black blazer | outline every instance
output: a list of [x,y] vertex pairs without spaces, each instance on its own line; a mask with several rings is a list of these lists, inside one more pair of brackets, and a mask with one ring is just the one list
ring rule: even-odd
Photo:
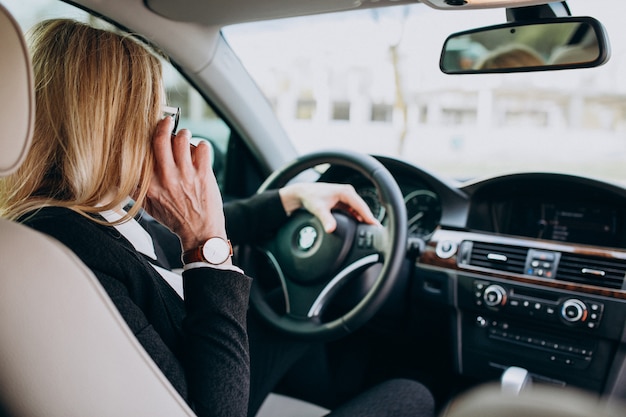
[[[137,338],[169,380],[199,416],[246,416],[249,396],[249,354],[246,327],[246,316],[251,278],[236,272],[204,267],[183,272],[184,302],[162,278],[143,256],[113,227],[101,225],[65,208],[52,207],[42,209],[23,218],[23,223],[55,238],[70,248],[94,273],[107,292]],[[266,235],[279,226],[286,217],[277,193],[273,191],[240,202],[224,205],[229,238],[236,244]],[[165,242],[161,247],[155,240],[155,249],[164,267],[180,266],[181,247],[177,237],[155,221],[146,220],[147,230]]]

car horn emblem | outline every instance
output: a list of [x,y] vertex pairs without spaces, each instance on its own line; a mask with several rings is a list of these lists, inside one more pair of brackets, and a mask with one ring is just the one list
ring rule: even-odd
[[299,230],[298,237],[298,248],[303,251],[308,251],[314,244],[317,238],[318,233],[314,227],[310,226],[306,226]]

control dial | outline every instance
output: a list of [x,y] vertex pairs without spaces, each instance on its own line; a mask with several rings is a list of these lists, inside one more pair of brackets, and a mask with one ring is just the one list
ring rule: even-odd
[[585,303],[580,300],[576,299],[567,299],[563,304],[561,308],[561,314],[562,318],[568,322],[572,323],[583,322],[587,319],[588,312]]
[[490,307],[494,307],[498,306],[505,305],[507,301],[507,293],[505,289],[499,285],[489,285],[485,290],[483,294],[483,298],[486,305]]

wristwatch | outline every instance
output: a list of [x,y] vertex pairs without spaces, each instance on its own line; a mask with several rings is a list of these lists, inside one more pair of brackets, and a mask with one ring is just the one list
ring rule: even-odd
[[195,262],[203,262],[215,265],[220,265],[226,262],[233,254],[232,246],[229,240],[217,237],[210,238],[200,246],[191,250],[185,251],[182,256],[182,260],[184,264],[187,264]]

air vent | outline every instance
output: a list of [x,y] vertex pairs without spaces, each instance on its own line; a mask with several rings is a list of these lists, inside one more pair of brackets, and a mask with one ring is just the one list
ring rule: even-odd
[[575,255],[563,253],[560,260],[556,276],[557,280],[586,284],[600,286],[615,289],[621,289],[624,283],[624,279],[626,272],[626,261],[621,260],[598,257]]
[[523,274],[528,250],[529,249],[521,247],[504,245],[492,244],[481,242],[473,242],[469,262],[470,265],[480,267],[505,271],[514,273]]

